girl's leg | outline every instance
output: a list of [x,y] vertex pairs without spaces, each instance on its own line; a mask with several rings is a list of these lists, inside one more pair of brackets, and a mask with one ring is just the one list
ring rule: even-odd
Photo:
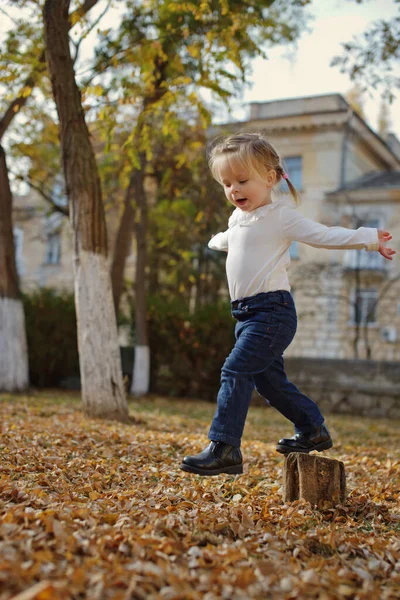
[[[268,368],[275,358],[271,353],[265,352],[272,340],[275,330],[263,323],[257,322],[238,323],[236,329],[237,340],[235,346],[223,365],[221,373],[221,384],[217,399],[217,408],[208,434],[209,440],[220,441],[233,446],[240,447],[241,439],[254,386],[254,374]],[[264,348],[264,352],[259,351]]]
[[240,447],[241,439],[254,387],[253,377],[230,370],[228,361],[226,361],[221,374],[221,384],[217,399],[217,408],[208,435],[209,439],[215,441],[220,441],[233,446]]
[[259,394],[266,399],[269,403],[294,424],[295,433],[311,433],[313,430],[324,422],[324,418],[316,403],[298,390],[296,386],[288,380],[284,370],[284,364],[283,357],[281,356],[275,359],[264,372],[254,375],[254,380],[255,386]]
[[224,363],[221,374],[221,384],[217,401],[217,409],[209,431],[210,444],[201,452],[193,456],[185,456],[180,467],[183,471],[204,475],[215,475],[221,473],[239,474],[243,472],[243,459],[240,448],[241,439],[254,386],[254,374],[262,371],[275,359],[270,352],[270,347],[277,332],[277,325],[272,326],[263,322],[246,321],[237,323],[235,332],[237,341],[233,350]]

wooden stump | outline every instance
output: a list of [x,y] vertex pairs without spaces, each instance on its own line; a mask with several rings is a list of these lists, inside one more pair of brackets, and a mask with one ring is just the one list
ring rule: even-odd
[[344,502],[346,497],[346,482],[344,464],[340,461],[297,452],[293,452],[285,456],[284,475],[284,501],[288,502],[300,499],[304,499],[317,506],[320,500],[328,500],[334,503]]

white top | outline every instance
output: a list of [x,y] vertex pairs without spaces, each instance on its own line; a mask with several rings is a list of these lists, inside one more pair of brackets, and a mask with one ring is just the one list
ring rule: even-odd
[[231,301],[265,292],[280,290],[290,291],[287,269],[291,262],[289,251],[292,241],[299,241],[318,248],[337,249],[358,249],[379,250],[378,229],[362,227],[353,230],[337,226],[328,227],[305,217],[294,208],[280,201],[276,201],[249,212],[236,208],[229,219],[227,230],[214,236],[208,244],[209,248],[228,252],[226,264],[227,277]]

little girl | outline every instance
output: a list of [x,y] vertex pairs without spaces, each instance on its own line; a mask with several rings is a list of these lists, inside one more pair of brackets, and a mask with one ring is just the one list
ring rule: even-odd
[[229,220],[227,230],[214,236],[208,244],[210,248],[227,252],[226,268],[233,316],[237,321],[235,328],[236,343],[221,370],[221,384],[217,400],[217,408],[208,435],[211,442],[200,454],[185,457],[181,465],[182,470],[202,475],[225,473],[237,474],[243,472],[243,461],[240,449],[241,439],[251,397],[254,389],[282,414],[294,424],[295,436],[279,440],[276,450],[280,453],[322,451],[332,447],[331,437],[317,404],[301,392],[286,377],[282,355],[293,339],[297,328],[297,315],[288,280],[287,269],[290,263],[289,248],[294,240],[319,248],[339,248],[375,250],[390,261],[395,251],[383,245],[393,237],[388,232],[364,227],[353,230],[340,227],[328,227],[306,218],[292,206],[280,201],[272,201],[271,190],[285,178],[296,207],[299,203],[298,195],[283,168],[280,157],[264,136],[258,133],[244,133],[230,136],[212,147],[209,162],[213,177],[223,186],[226,197],[236,207]]

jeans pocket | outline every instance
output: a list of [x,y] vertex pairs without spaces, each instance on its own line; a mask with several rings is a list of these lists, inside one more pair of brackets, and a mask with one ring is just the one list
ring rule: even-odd
[[296,331],[288,327],[282,323],[279,323],[275,334],[270,344],[270,349],[271,353],[275,356],[281,356],[286,349],[292,341],[295,335]]

